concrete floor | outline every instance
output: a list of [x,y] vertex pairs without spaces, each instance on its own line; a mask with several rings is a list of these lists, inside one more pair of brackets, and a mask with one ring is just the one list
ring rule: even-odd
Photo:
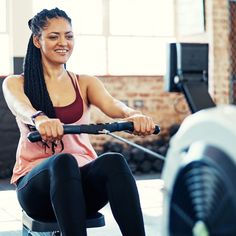
[[[162,203],[162,191],[163,181],[159,179],[158,175],[153,176],[146,176],[136,177],[137,184],[140,196],[141,204],[143,212],[144,218],[145,227],[147,236],[157,236],[161,235],[161,227]],[[13,186],[9,184],[9,180],[0,180],[0,236],[21,236],[21,230],[22,226],[21,221],[21,209],[17,201],[16,194]],[[88,229],[88,236],[121,236],[119,229],[111,213],[109,204],[100,211],[105,215],[106,226],[99,228]]]

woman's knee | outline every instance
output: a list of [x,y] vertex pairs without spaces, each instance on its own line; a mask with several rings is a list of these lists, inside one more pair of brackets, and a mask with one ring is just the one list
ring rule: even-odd
[[104,171],[112,173],[121,172],[131,173],[129,167],[125,158],[122,154],[118,153],[109,152],[104,154],[99,157],[101,162],[102,168],[104,168]]
[[68,153],[61,153],[52,157],[52,159],[50,169],[51,172],[56,173],[63,174],[63,173],[67,175],[70,174],[74,173],[78,174],[79,172],[79,168],[76,160],[74,156]]

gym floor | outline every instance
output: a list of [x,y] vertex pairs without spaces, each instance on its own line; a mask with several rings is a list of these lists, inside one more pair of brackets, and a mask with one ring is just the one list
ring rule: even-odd
[[[147,236],[157,236],[161,235],[161,226],[162,204],[162,193],[163,181],[159,177],[159,175],[148,175],[146,176],[136,176],[137,184],[140,195],[141,204],[143,212],[144,218],[145,227]],[[21,230],[22,226],[21,221],[21,209],[17,201],[16,194],[13,186],[9,184],[9,180],[0,180],[0,236],[21,236]],[[121,236],[119,229],[111,213],[109,204],[100,211],[104,214],[106,224],[104,227],[98,228],[88,229],[88,236],[104,236],[108,235],[117,236]]]

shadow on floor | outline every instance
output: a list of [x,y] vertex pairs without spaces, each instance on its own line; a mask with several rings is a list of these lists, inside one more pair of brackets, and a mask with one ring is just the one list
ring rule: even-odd
[[22,231],[8,231],[4,232],[0,232],[0,236],[21,236],[22,235]]
[[15,186],[11,184],[10,183],[10,179],[0,179],[0,191],[13,190],[15,189]]

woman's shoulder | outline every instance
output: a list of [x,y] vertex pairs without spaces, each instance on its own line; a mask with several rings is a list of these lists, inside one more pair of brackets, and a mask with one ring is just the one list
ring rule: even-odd
[[79,80],[86,81],[90,81],[98,79],[97,78],[97,77],[91,75],[85,74],[80,74],[78,75],[77,73],[77,77]]
[[81,86],[87,86],[92,84],[93,83],[97,83],[95,82],[99,79],[95,76],[94,76],[86,74],[75,74],[78,81]]
[[98,77],[86,74],[80,74],[69,71],[68,70],[69,74],[73,75],[73,77],[76,77],[78,84],[79,82],[80,87],[87,88],[100,82],[100,79],[99,81]]
[[24,78],[22,74],[18,75],[9,75],[5,78],[3,83],[5,84],[3,85],[12,85],[16,86],[18,85],[22,85],[24,81]]
[[17,81],[23,81],[24,77],[23,74],[16,74],[18,75],[14,74],[10,74],[12,75],[8,75],[4,80],[14,81],[12,80]]

